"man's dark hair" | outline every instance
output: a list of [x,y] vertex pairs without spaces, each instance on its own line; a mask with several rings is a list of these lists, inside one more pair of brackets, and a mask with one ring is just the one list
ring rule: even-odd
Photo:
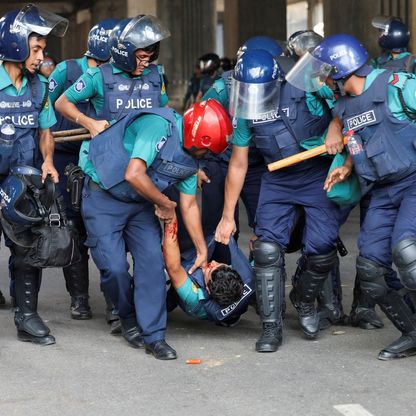
[[210,293],[210,297],[222,307],[225,307],[239,300],[243,294],[244,284],[239,274],[229,266],[224,265],[218,267],[212,272],[211,279],[207,285]]

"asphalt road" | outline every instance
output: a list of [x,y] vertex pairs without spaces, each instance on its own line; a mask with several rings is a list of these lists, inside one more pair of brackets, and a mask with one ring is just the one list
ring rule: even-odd
[[[416,373],[416,357],[390,362],[377,361],[378,351],[398,337],[398,333],[384,317],[385,328],[371,331],[339,326],[321,332],[317,341],[305,340],[298,327],[296,314],[289,302],[284,327],[284,341],[280,351],[270,354],[255,353],[254,345],[259,333],[258,317],[251,308],[236,328],[224,328],[189,318],[178,309],[169,315],[167,340],[179,352],[177,361],[161,362],[139,350],[131,349],[122,338],[110,335],[104,319],[104,301],[99,290],[99,276],[92,262],[90,292],[94,318],[88,321],[74,321],[69,318],[69,301],[61,271],[53,268],[45,271],[40,296],[40,314],[48,324],[57,340],[56,345],[44,347],[18,342],[9,305],[0,311],[0,416],[19,415],[83,415],[168,415],[201,416],[217,414],[223,416],[245,415],[314,416],[412,416],[416,415],[415,395]],[[344,295],[344,308],[348,312],[351,304],[358,225],[358,213],[354,213],[342,230],[342,237],[350,253],[341,260]],[[8,250],[3,247],[0,252],[1,288],[7,294],[7,268]],[[287,272],[290,277],[294,271],[297,254],[287,255]],[[200,365],[186,365],[188,358],[201,359]],[[240,240],[243,245],[247,244],[249,234],[245,230]]]

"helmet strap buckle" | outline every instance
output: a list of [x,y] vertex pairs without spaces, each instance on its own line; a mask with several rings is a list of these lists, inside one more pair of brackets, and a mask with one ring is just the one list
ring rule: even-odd
[[49,226],[52,227],[60,227],[61,225],[61,215],[58,213],[50,213],[49,216]]

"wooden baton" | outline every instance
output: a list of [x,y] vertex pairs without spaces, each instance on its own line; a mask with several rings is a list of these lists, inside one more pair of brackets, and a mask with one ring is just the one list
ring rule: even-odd
[[[321,155],[326,152],[326,145],[320,145],[320,146],[298,153],[286,158],[270,163],[267,165],[269,172],[281,169],[285,167],[291,166],[311,158]],[[348,136],[344,136],[343,141],[344,145],[346,145],[348,141]]]
[[52,135],[54,138],[63,137],[73,136],[86,134],[89,133],[87,129],[83,128],[79,128],[75,129],[67,130],[52,132]]
[[91,139],[91,135],[89,133],[87,134],[81,134],[69,136],[55,137],[54,138],[55,143],[61,143],[76,142],[80,141],[89,140]]

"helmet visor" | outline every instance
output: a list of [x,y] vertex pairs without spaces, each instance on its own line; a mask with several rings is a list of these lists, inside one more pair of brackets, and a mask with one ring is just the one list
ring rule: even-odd
[[293,39],[289,39],[287,46],[293,53],[299,57],[302,57],[305,53],[314,49],[323,39],[320,35],[312,31],[309,31],[302,33],[297,36]]
[[231,116],[251,120],[262,118],[268,114],[276,111],[279,100],[279,80],[274,80],[270,82],[259,84],[249,83],[245,83],[232,78],[231,82],[230,99],[230,105],[229,109]]
[[325,85],[325,81],[332,71],[334,67],[314,57],[308,52],[307,52],[286,75],[286,81],[298,89],[308,92],[312,92],[317,91]]
[[372,26],[382,31],[388,31],[391,21],[391,17],[381,16],[377,16],[372,19]]
[[20,10],[13,23],[12,32],[18,33],[23,28],[27,30],[30,33],[34,32],[40,35],[45,36],[51,34],[58,37],[62,37],[65,35],[68,25],[68,20],[54,13],[39,8],[32,4],[28,4]]
[[170,31],[164,27],[160,20],[153,16],[147,15],[143,16],[138,16],[132,19],[126,26],[120,36],[119,43],[129,42],[139,49],[145,48],[170,36]]

